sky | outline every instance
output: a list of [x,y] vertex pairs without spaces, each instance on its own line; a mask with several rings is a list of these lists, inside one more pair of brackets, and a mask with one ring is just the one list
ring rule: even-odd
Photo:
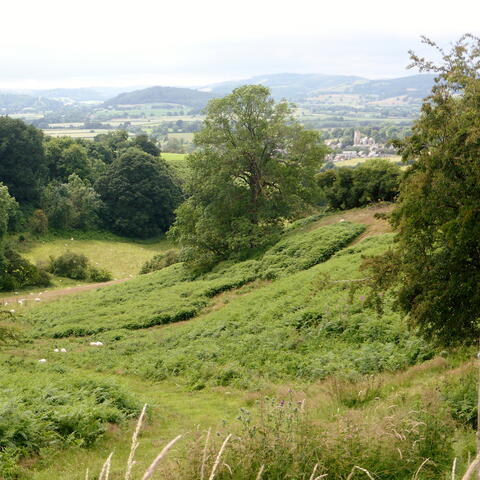
[[84,0],[77,2],[62,0],[8,0],[2,4],[2,19],[0,31],[0,88],[35,88],[150,85],[201,86],[212,83],[271,73],[313,73],[357,75],[369,78],[386,78],[413,74],[405,68],[409,64],[408,50],[425,53],[419,35],[425,35],[445,46],[467,32],[479,35],[480,2],[457,0],[453,3],[442,0],[403,0],[395,2],[386,0],[181,0]]

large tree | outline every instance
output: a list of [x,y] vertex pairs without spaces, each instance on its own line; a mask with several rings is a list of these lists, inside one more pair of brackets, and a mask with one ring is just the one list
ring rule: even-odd
[[[439,50],[443,61],[439,66],[412,54],[413,63],[423,71],[435,71],[438,76],[431,95],[424,101],[420,116],[413,126],[412,135],[399,144],[403,159],[413,163],[408,169],[402,184],[398,204],[393,214],[393,223],[398,229],[398,245],[395,252],[375,262],[389,275],[377,276],[379,285],[387,279],[396,280],[399,303],[408,314],[411,321],[427,335],[446,343],[457,342],[477,342],[480,331],[480,71],[480,40],[468,35],[461,38],[450,52],[445,52],[429,40],[424,40]],[[390,259],[391,269],[385,269],[384,259]],[[398,274],[392,277],[392,270]]]
[[189,157],[191,177],[186,188],[189,198],[177,211],[177,218],[171,234],[183,245],[185,258],[191,263],[209,263],[239,250],[258,246],[270,241],[272,235],[280,230],[285,219],[292,218],[307,203],[313,199],[316,191],[315,176],[327,151],[317,132],[306,130],[293,119],[291,105],[286,102],[275,103],[268,88],[255,84],[235,89],[232,94],[209,102],[203,129],[195,135],[195,143],[200,150]]
[[163,160],[154,157],[136,148],[131,147],[124,151],[108,168],[106,172],[96,183],[96,189],[100,195],[105,205],[105,221],[113,230],[124,235],[138,237],[144,237],[153,236],[166,231],[174,220],[174,211],[180,200],[181,193],[179,187],[175,184],[169,168]]
[[39,197],[41,186],[45,182],[47,171],[43,146],[43,135],[41,131],[19,120],[8,117],[0,117],[0,179],[8,188],[10,193],[19,203],[36,203]]

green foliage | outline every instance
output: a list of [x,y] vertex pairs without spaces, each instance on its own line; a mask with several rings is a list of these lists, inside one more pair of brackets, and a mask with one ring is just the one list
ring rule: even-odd
[[50,260],[48,268],[49,272],[55,275],[70,278],[76,280],[87,280],[95,282],[99,282],[108,281],[112,278],[110,273],[103,269],[99,269],[91,265],[89,260],[85,255],[68,251],[56,258],[50,256]]
[[34,204],[38,201],[41,187],[46,179],[47,171],[44,153],[42,132],[20,120],[0,116],[0,180],[7,186],[10,193],[18,202]]
[[152,259],[144,263],[140,271],[140,274],[144,274],[160,270],[173,264],[178,263],[179,260],[177,250],[168,250],[168,251],[155,255]]
[[[436,338],[443,343],[464,342],[477,342],[480,331],[479,315],[480,307],[480,243],[480,221],[478,203],[480,196],[480,145],[477,140],[480,127],[479,39],[468,35],[461,38],[448,53],[439,49],[444,62],[438,66],[412,54],[414,64],[422,70],[437,72],[438,77],[431,95],[425,100],[420,117],[414,125],[412,135],[399,144],[404,160],[414,162],[407,171],[402,186],[398,204],[393,214],[394,225],[398,228],[398,248],[400,259],[398,300],[401,307],[408,313],[410,320],[420,327],[425,335]],[[425,41],[434,46],[433,42]]]
[[316,263],[324,261],[363,231],[363,226],[345,223],[324,227],[308,233],[298,232],[290,234],[284,241],[266,252],[262,258],[237,263],[229,262],[218,265],[212,272],[195,278],[180,264],[174,264],[159,271],[101,291],[88,293],[66,301],[61,301],[36,308],[29,316],[37,325],[38,333],[54,336],[86,335],[119,328],[140,329],[155,325],[174,322],[194,317],[212,302],[211,298],[220,293],[244,285],[257,279],[278,277],[310,267]]
[[50,224],[53,228],[62,229],[74,229],[89,230],[94,229],[99,226],[99,213],[103,205],[97,192],[87,183],[75,174],[73,174],[68,177],[67,183],[52,182],[46,186],[42,193],[41,203]]
[[6,291],[10,291],[30,286],[50,286],[50,278],[46,271],[32,264],[10,248],[6,247],[0,260],[0,290]]
[[52,365],[34,363],[12,357],[2,362],[0,369],[0,460],[12,459],[38,453],[45,447],[90,446],[105,433],[108,424],[119,424],[138,413],[140,407],[126,392],[112,381],[98,381],[65,368]]
[[33,213],[30,222],[30,228],[33,233],[40,235],[48,233],[48,218],[43,210],[37,208]]
[[274,236],[280,232],[283,219],[294,217],[304,205],[315,197],[314,175],[321,165],[326,149],[320,141],[318,133],[305,130],[293,120],[291,106],[285,102],[276,104],[266,87],[250,85],[238,88],[224,98],[213,100],[209,103],[203,129],[195,135],[195,142],[200,150],[189,157],[190,177],[185,187],[190,198],[177,209],[177,218],[170,234],[185,248],[184,257],[188,264],[209,266],[234,252],[268,244]]
[[342,167],[322,173],[317,176],[318,184],[323,188],[329,207],[336,209],[349,209],[364,206],[375,202],[384,201],[393,201],[398,193],[401,174],[400,167],[387,160],[381,159],[372,159],[355,168]]
[[[242,409],[238,418],[242,429],[225,449],[222,460],[224,466],[219,468],[216,476],[219,480],[255,478],[262,469],[261,479],[270,480],[292,478],[305,480],[327,476],[336,479],[350,478],[358,471],[358,477],[367,470],[370,478],[378,478],[384,480],[411,480],[425,460],[430,459],[422,467],[422,479],[443,479],[443,473],[449,469],[454,455],[450,434],[451,422],[445,412],[439,409],[438,399],[419,401],[417,407],[409,411],[395,405],[391,406],[387,416],[372,421],[355,413],[337,415],[336,422],[316,422],[310,415],[303,402],[296,399],[291,392],[286,398],[267,398],[261,401],[257,413]],[[215,460],[220,444],[226,434],[222,432],[221,439],[210,441],[206,454],[195,445],[187,449],[189,457],[181,478],[187,480],[199,478],[204,456],[209,460],[205,470],[210,471]],[[203,445],[204,441],[197,440],[197,444]]]
[[150,237],[166,231],[174,219],[173,212],[180,200],[180,190],[174,183],[170,170],[163,160],[154,157],[134,147],[128,149],[110,165],[106,173],[97,181],[96,188],[105,204],[105,220],[108,226],[120,234],[137,237]]
[[3,239],[8,230],[9,222],[12,216],[14,216],[18,209],[18,205],[14,198],[10,194],[7,186],[0,182],[0,240]]
[[65,182],[73,173],[83,179],[92,178],[92,170],[89,157],[88,157],[86,148],[78,140],[67,137],[61,137],[57,138],[51,137],[47,137],[45,143],[45,155],[49,170],[49,176],[51,180],[57,180]]
[[478,395],[477,391],[478,385],[478,366],[472,365],[467,369],[454,376],[452,375],[442,384],[441,393],[442,398],[454,419],[466,426],[476,429],[477,425]]

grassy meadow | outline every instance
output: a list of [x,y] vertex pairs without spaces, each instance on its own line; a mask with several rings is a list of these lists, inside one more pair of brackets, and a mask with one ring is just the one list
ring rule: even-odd
[[[278,242],[251,258],[221,263],[210,272],[194,278],[181,263],[115,285],[49,302],[30,305],[9,321],[19,329],[23,339],[0,348],[0,478],[46,480],[51,478],[84,480],[86,468],[95,479],[109,453],[114,451],[110,479],[124,479],[131,434],[143,404],[148,404],[146,421],[140,435],[132,479],[138,479],[165,444],[180,434],[184,435],[160,464],[156,478],[198,480],[202,478],[266,480],[328,478],[342,480],[359,477],[397,480],[450,479],[453,459],[459,479],[476,447],[472,419],[475,415],[474,365],[470,351],[441,352],[415,333],[387,297],[383,313],[376,311],[361,280],[365,275],[359,269],[363,258],[388,250],[394,240],[384,221],[373,216],[378,209],[360,209],[331,216],[317,215],[291,224]],[[88,257],[100,259],[102,249],[119,248],[108,263],[123,255],[126,266],[167,247],[164,240],[146,245],[103,240],[106,244],[84,243]],[[32,246],[26,253],[45,252],[63,238]],[[228,436],[220,461],[219,449]]]
[[67,251],[85,254],[95,266],[105,269],[112,273],[113,278],[122,279],[137,275],[142,265],[154,255],[173,247],[171,241],[165,238],[153,239],[149,241],[135,241],[110,234],[89,235],[83,235],[79,232],[70,233],[32,239],[24,248],[22,254],[33,263],[48,261],[50,256],[58,257]]

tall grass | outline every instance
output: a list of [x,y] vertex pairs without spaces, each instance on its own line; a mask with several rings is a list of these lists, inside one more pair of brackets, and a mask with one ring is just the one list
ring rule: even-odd
[[[156,471],[170,480],[245,480],[249,479],[276,480],[286,479],[307,480],[318,480],[324,478],[343,480],[363,477],[378,480],[412,480],[445,478],[457,464],[448,434],[448,418],[435,402],[424,400],[415,412],[403,407],[395,407],[385,419],[366,419],[339,416],[329,423],[320,425],[311,418],[303,402],[295,400],[293,395],[288,399],[269,398],[263,401],[257,416],[243,410],[240,416],[241,428],[233,433],[218,431],[212,440],[211,429],[199,434],[187,434],[190,438],[186,447],[179,451],[173,461],[164,463],[167,453],[183,436],[178,436],[168,443],[145,471],[132,477],[131,470],[132,461],[138,445],[138,435],[142,426],[143,414],[140,418],[132,438],[131,449],[124,479],[138,478],[144,480],[151,478]],[[108,480],[109,455],[99,478]],[[478,463],[476,459],[466,473],[475,468]],[[439,414],[445,423],[438,423]]]

